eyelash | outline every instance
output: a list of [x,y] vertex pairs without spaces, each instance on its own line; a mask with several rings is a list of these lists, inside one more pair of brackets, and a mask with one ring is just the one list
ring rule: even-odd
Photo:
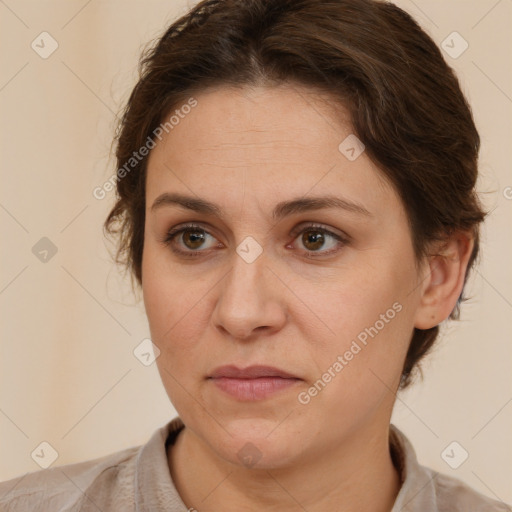
[[[175,248],[172,243],[177,236],[187,231],[198,231],[203,232],[211,236],[210,233],[201,226],[193,223],[190,223],[185,225],[179,226],[168,231],[162,241],[165,245],[170,247],[173,252],[181,256],[189,258],[194,258],[203,256],[206,251],[202,250],[193,251],[191,250],[185,251]],[[291,235],[296,239],[298,235],[308,231],[315,231],[331,237],[339,242],[338,246],[343,246],[349,243],[348,237],[344,237],[333,232],[317,224],[311,224],[292,231]],[[307,258],[315,258],[328,256],[338,251],[339,247],[326,252],[310,251],[305,251]]]

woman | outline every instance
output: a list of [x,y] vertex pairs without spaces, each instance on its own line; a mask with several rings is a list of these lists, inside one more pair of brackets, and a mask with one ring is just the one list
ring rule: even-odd
[[486,498],[459,481],[420,466],[406,437],[389,422],[397,391],[410,385],[414,369],[436,340],[440,322],[457,316],[465,281],[479,250],[479,226],[484,216],[475,193],[479,136],[457,80],[434,43],[405,12],[390,4],[367,0],[206,0],[171,26],[143,59],[141,76],[129,99],[118,136],[117,202],[106,221],[106,228],[119,238],[119,261],[126,263],[142,291],[162,382],[179,416],[157,431],[145,446],[131,448],[99,459],[36,472],[0,485],[1,510],[197,511],[201,512],[250,510],[371,511],[511,510],[505,504]]

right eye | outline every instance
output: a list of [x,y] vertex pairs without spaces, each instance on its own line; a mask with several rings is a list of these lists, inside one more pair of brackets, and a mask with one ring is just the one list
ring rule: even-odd
[[[214,240],[216,239],[202,227],[196,224],[188,224],[175,227],[168,231],[165,237],[162,241],[165,245],[169,245],[172,251],[179,255],[186,257],[197,257],[202,255],[205,250],[199,250],[204,244],[208,237]],[[185,249],[179,247],[185,247]]]

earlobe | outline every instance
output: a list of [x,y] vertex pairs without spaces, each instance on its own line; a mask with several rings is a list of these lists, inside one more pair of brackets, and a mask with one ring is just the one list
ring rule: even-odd
[[437,246],[433,255],[428,258],[427,274],[423,285],[419,304],[416,313],[414,326],[419,329],[428,329],[437,325],[449,317],[455,306],[463,288],[468,264],[474,245],[473,237],[469,233],[463,232],[453,233],[450,238]]

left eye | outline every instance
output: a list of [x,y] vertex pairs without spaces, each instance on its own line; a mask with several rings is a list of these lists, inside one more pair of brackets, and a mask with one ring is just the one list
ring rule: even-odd
[[[333,253],[341,246],[347,243],[346,239],[320,226],[309,226],[302,229],[299,233],[301,242],[305,248],[308,255],[315,256],[315,253],[319,253],[320,256]],[[329,247],[325,250],[320,252],[319,249],[324,248],[329,239],[331,240],[331,244],[327,244]]]
[[[305,248],[306,257],[324,256],[337,251],[342,246],[348,243],[347,239],[320,226],[310,225],[297,230],[291,234],[296,237],[294,241],[300,238],[301,242]],[[170,245],[174,253],[188,257],[194,257],[201,256],[205,251],[201,249],[208,237],[215,239],[214,237],[199,225],[192,224],[171,229],[162,241],[166,245]],[[186,250],[176,247],[176,238],[180,235],[178,242],[185,246]],[[326,244],[329,239],[331,240],[328,250],[320,251]],[[219,243],[210,247],[220,246]]]

